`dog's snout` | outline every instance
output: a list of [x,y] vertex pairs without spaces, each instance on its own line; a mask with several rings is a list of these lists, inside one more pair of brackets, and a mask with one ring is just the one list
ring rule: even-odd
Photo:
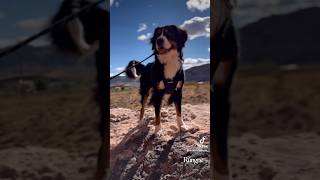
[[157,38],[157,45],[162,46],[164,42],[164,39],[163,38],[159,38],[158,40]]

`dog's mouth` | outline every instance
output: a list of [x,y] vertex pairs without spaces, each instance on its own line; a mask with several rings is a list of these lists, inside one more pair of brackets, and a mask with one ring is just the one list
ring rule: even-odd
[[159,47],[158,50],[157,48],[158,54],[162,55],[160,54],[165,54],[169,52],[172,48],[169,48],[167,49],[163,47]]

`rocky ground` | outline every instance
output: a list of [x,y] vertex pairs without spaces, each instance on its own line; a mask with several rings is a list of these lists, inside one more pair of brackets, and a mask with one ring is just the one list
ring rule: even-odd
[[271,138],[261,138],[252,134],[247,134],[239,138],[232,138],[230,141],[231,169],[233,180],[241,180],[245,179],[252,180],[252,179],[259,180],[314,180],[319,178],[320,174],[319,168],[320,168],[320,144],[320,136],[315,133],[305,133],[296,135]]
[[[209,133],[210,125],[209,118],[210,109],[208,104],[192,105],[188,104],[182,106],[183,112],[183,118],[189,130],[185,132],[178,132],[176,127],[174,107],[166,107],[162,109],[162,135],[154,135],[153,114],[153,108],[148,108],[143,123],[138,123],[139,112],[128,109],[119,108],[111,110],[111,179],[209,179],[210,171],[208,146],[210,141]],[[202,143],[200,140],[203,138]]]

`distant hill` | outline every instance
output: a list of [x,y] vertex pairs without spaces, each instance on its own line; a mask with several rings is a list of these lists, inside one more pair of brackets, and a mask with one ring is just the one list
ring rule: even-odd
[[39,47],[35,47],[27,45],[11,54],[7,56],[0,59],[0,74],[1,78],[7,76],[23,75],[25,76],[37,74],[46,74],[52,71],[61,71],[67,74],[73,75],[72,74],[90,71],[94,72],[94,59],[92,56],[85,59],[80,60],[79,57],[71,54],[67,54],[58,50],[52,46]]
[[206,81],[210,81],[210,64],[206,64],[198,66],[185,70],[185,80],[188,82],[198,82],[202,81],[202,82]]
[[[193,67],[189,69],[185,70],[185,81],[188,82],[201,82],[210,81],[210,66],[209,64],[206,64],[194,67]],[[133,80],[123,76],[119,76],[112,80],[111,79],[110,85],[114,86],[117,85],[139,85],[139,80]]]
[[257,22],[248,25],[240,29],[241,59],[241,63],[252,64],[260,63],[277,64],[290,64],[320,63],[320,9],[315,7],[297,11],[292,13],[281,15],[276,15],[265,18]]
[[130,79],[125,76],[119,76],[111,80],[110,81],[110,85],[113,86],[122,85],[137,86],[139,85],[139,81],[138,79],[136,80]]

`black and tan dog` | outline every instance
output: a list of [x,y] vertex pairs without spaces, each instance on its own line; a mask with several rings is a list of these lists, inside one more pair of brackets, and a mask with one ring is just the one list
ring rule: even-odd
[[[141,104],[140,121],[143,119],[145,107],[147,103],[148,97],[151,94],[150,104],[153,104],[155,111],[155,133],[157,133],[161,130],[160,115],[161,105],[164,95],[169,95],[168,104],[174,103],[176,110],[176,120],[180,131],[186,130],[186,127],[181,116],[182,89],[184,83],[183,60],[183,55],[182,50],[188,38],[187,32],[174,25],[168,25],[170,26],[159,27],[155,29],[153,36],[151,39],[152,49],[155,54],[155,61],[144,66],[136,61],[129,62],[126,73],[129,78],[140,78],[140,86]],[[128,68],[134,65],[132,69]]]

